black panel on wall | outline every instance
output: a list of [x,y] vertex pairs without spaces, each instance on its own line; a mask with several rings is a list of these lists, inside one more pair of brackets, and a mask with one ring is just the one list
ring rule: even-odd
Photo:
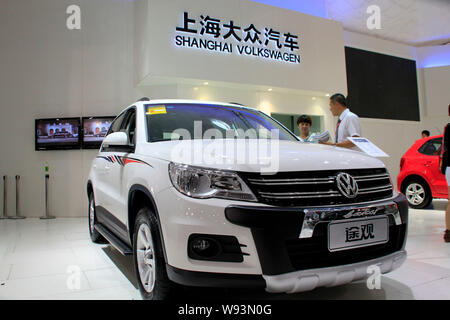
[[372,118],[402,120],[420,121],[416,65],[416,61],[348,47],[347,47],[345,48],[346,58],[347,79],[348,89],[348,100],[351,111],[361,117]]

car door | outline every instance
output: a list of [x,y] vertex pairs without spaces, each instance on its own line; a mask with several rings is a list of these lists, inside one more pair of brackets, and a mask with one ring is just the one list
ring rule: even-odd
[[[94,186],[96,206],[100,206],[99,210],[105,209],[109,210],[112,206],[111,201],[111,196],[114,192],[110,189],[113,187],[110,183],[110,177],[109,177],[113,164],[110,151],[102,145],[97,156],[94,160],[93,165],[94,172],[96,173]],[[109,129],[107,135],[119,131],[121,127],[126,114],[127,113],[123,112],[113,120]]]
[[420,159],[425,173],[427,177],[434,196],[438,194],[442,195],[447,193],[447,184],[444,175],[440,172],[439,165],[439,156],[442,146],[442,138],[440,137],[438,138],[431,139],[424,143],[418,151],[421,155]]
[[120,130],[128,135],[129,147],[121,150],[113,150],[112,156],[115,162],[110,172],[109,176],[111,183],[115,187],[110,189],[114,192],[111,195],[111,205],[115,216],[120,222],[122,227],[126,226],[128,214],[128,191],[126,178],[124,178],[125,170],[127,170],[126,163],[127,163],[126,159],[134,154],[134,147],[135,143],[134,139],[134,135],[136,123],[136,108],[132,106],[127,112]]
[[128,242],[127,221],[127,201],[123,191],[125,182],[122,178],[124,169],[126,163],[124,159],[128,154],[134,152],[134,147],[130,149],[130,135],[133,142],[134,129],[130,128],[135,122],[136,107],[130,107],[122,113],[121,121],[114,126],[111,132],[126,132],[129,142],[127,146],[116,146],[112,145],[106,146],[102,146],[102,155],[105,160],[106,168],[106,173],[104,177],[104,190],[106,190],[104,195],[107,200],[104,209],[101,213],[97,210],[98,220],[103,224],[118,237],[122,239],[124,242]]

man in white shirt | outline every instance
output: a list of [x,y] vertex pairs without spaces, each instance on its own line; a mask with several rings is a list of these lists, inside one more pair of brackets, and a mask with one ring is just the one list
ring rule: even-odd
[[335,139],[335,143],[327,142],[321,142],[319,143],[330,145],[347,148],[355,150],[360,150],[347,138],[352,137],[361,137],[361,127],[359,117],[348,109],[346,99],[344,95],[338,93],[330,97],[330,110],[333,116],[339,116],[336,128]]

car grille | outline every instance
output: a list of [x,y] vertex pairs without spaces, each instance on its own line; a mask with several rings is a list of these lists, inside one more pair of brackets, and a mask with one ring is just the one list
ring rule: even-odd
[[389,241],[384,244],[370,246],[334,252],[328,251],[328,244],[327,231],[328,223],[322,223],[317,225],[312,238],[290,240],[286,241],[286,247],[288,255],[292,265],[295,270],[302,270],[316,268],[321,268],[349,264],[375,259],[396,252],[402,248],[406,230],[406,225],[395,225],[393,220],[390,216],[389,237]]
[[[240,173],[241,176],[248,185],[260,202],[271,205],[284,207],[293,206],[320,206],[357,203],[384,199],[392,197],[393,191],[392,184],[390,180],[388,172],[383,168],[375,169],[358,169],[326,171],[288,172],[280,172],[274,175],[263,175],[259,173]],[[357,197],[350,199],[343,196],[339,191],[336,184],[336,175],[342,172],[348,173],[356,179],[359,191]]]

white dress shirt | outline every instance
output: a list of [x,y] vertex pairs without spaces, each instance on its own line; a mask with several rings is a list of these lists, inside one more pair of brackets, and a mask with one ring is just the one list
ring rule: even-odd
[[299,138],[301,142],[308,143],[314,142],[313,138],[314,136],[314,134],[310,134],[307,138],[303,139],[299,136],[297,137]]
[[[356,136],[361,137],[361,127],[359,119],[357,115],[353,113],[347,108],[339,117],[340,123],[337,132],[337,139],[336,143],[339,143],[345,141],[350,137]],[[360,150],[356,146],[351,149]]]

